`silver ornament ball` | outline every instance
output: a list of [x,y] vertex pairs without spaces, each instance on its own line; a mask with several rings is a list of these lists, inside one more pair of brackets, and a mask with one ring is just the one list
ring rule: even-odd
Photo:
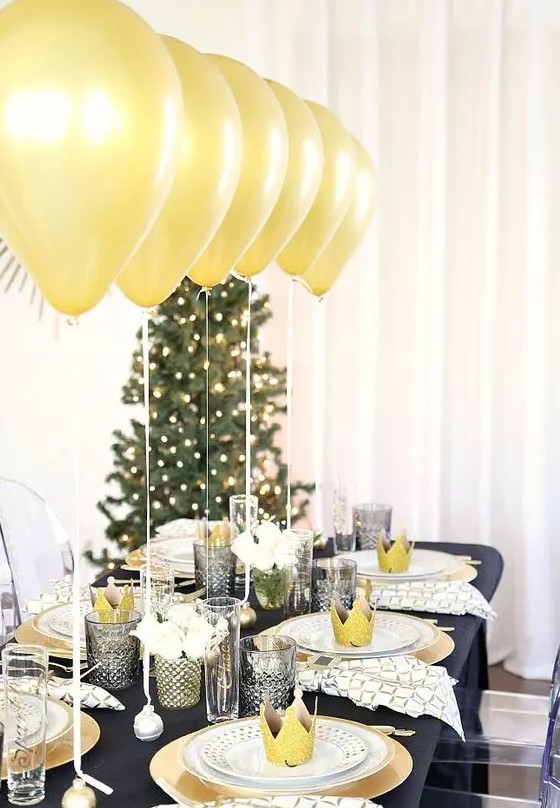
[[164,728],[163,722],[160,716],[154,712],[154,707],[151,705],[145,705],[139,714],[137,714],[134,720],[134,731],[136,738],[142,741],[153,741],[160,737]]

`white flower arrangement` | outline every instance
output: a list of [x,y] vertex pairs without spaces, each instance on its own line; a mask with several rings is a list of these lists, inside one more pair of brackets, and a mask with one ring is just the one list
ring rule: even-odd
[[296,560],[294,554],[293,548],[284,536],[280,528],[271,521],[263,521],[251,531],[246,531],[238,535],[232,544],[232,550],[244,564],[262,571],[269,571],[273,569],[283,569],[294,564]]
[[195,605],[190,603],[172,605],[169,609],[165,619],[159,619],[152,614],[145,615],[136,628],[131,634],[138,637],[151,654],[158,655],[167,660],[175,660],[183,656],[196,659],[202,659],[208,651],[214,647],[228,634],[228,623],[224,618],[220,618],[215,626],[210,625],[206,620],[197,610]]

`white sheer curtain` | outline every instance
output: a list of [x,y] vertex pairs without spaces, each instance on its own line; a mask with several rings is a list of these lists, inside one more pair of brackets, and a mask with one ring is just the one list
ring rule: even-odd
[[[556,95],[560,73],[560,5],[552,0],[335,0],[329,3],[271,3],[262,17],[261,49],[254,66],[329,104],[373,152],[379,170],[379,207],[375,226],[332,295],[325,302],[328,397],[325,433],[325,483],[342,470],[358,479],[361,497],[393,503],[395,527],[406,526],[424,539],[494,544],[505,556],[506,571],[497,603],[501,618],[489,632],[493,659],[506,657],[508,669],[528,677],[548,677],[559,640],[560,400],[560,274],[560,115]],[[302,289],[297,300],[296,454],[301,468],[310,471],[313,409],[310,367],[318,361],[309,345],[313,304]],[[271,273],[266,281],[274,294],[274,312],[281,313],[286,280]]]
[[398,0],[330,5],[329,102],[374,152],[379,172],[379,206],[376,227],[327,303],[329,399],[326,436],[327,478],[343,467],[359,479],[362,496],[393,503],[396,527],[409,526],[423,539],[479,542],[496,546],[505,556],[506,571],[498,603],[501,617],[490,637],[493,657],[506,656],[509,670],[531,677],[549,677],[559,638],[560,396],[560,274],[560,115],[555,93],[560,77],[560,6],[553,0]]

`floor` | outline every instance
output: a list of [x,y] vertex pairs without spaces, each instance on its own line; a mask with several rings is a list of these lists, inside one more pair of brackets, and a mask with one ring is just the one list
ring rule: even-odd
[[[540,772],[538,767],[506,766],[492,765],[490,769],[490,793],[500,795],[528,799],[536,799],[538,794]],[[500,664],[490,668],[490,687],[494,690],[522,693],[544,696],[548,696],[550,688],[550,681],[525,680],[506,672]]]

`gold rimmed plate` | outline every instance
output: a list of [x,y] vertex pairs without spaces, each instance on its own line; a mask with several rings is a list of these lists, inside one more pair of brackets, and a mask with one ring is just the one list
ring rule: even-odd
[[[35,625],[35,618],[31,618],[23,622],[15,631],[15,638],[18,643],[23,644],[35,644],[45,648],[50,656],[63,659],[72,659],[72,647],[70,642],[64,641],[61,637],[59,641],[38,631]],[[85,648],[81,653],[81,659],[86,659]]]
[[[262,788],[242,788],[221,783],[220,785],[204,782],[184,768],[182,761],[182,750],[190,738],[202,734],[203,730],[172,742],[157,752],[150,762],[150,774],[158,786],[169,796],[178,802],[203,802],[215,800],[217,796],[236,797],[257,797],[265,794]],[[365,798],[375,797],[388,792],[400,785],[411,773],[413,766],[412,758],[405,747],[388,737],[393,753],[392,759],[382,770],[342,786],[336,787],[317,788],[317,794],[337,796],[351,796]],[[370,727],[355,722],[343,721],[342,723],[374,731],[376,727]]]

